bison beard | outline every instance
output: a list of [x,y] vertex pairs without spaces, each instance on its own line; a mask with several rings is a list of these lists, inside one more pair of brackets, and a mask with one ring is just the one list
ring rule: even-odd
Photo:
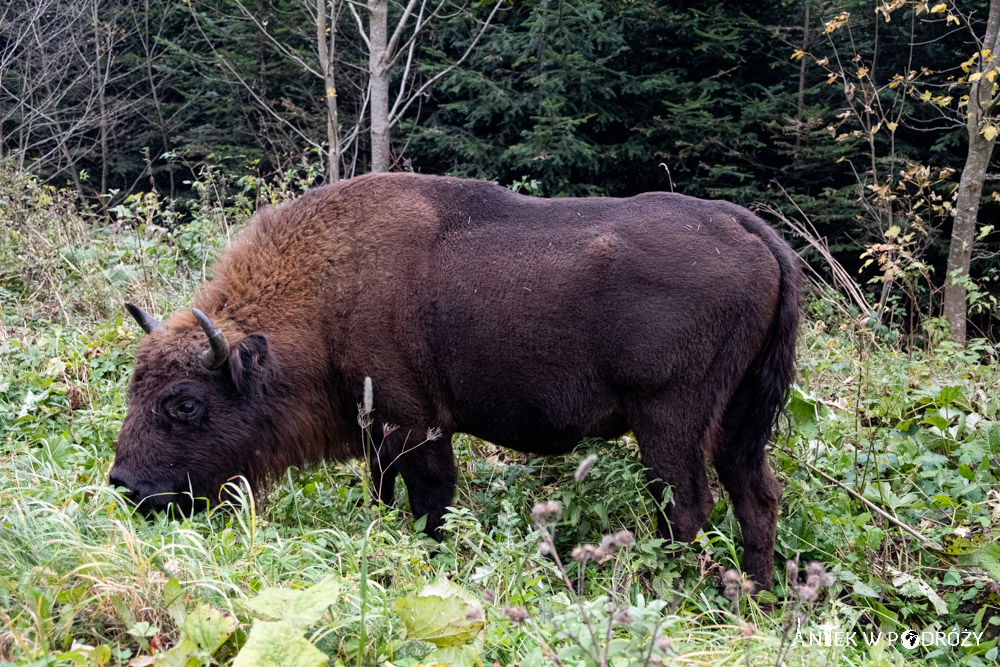
[[[427,516],[426,529],[440,540],[442,516],[454,497],[456,474],[450,439],[462,431],[523,452],[565,454],[586,436],[612,438],[633,430],[655,495],[672,485],[674,502],[658,520],[661,535],[692,540],[713,506],[704,466],[709,457],[732,500],[743,534],[745,571],[763,587],[770,587],[780,486],[765,460],[765,444],[793,375],[799,277],[796,256],[771,228],[742,207],[655,192],[626,199],[536,199],[484,182],[407,174],[379,174],[313,190],[287,205],[262,211],[217,261],[215,278],[201,287],[192,310],[177,312],[162,323],[129,304],[129,310],[147,334],[139,348],[111,482],[125,487],[143,509],[155,510],[195,497],[215,504],[226,481],[241,475],[257,488],[292,465],[365,456],[356,417],[365,375],[375,380],[374,423],[398,425],[369,457],[373,486],[382,500],[391,501],[397,472],[406,483],[414,516]],[[440,429],[441,437],[419,444],[429,429]]]

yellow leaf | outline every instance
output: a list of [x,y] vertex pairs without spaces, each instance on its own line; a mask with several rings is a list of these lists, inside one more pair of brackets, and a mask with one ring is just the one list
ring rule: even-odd
[[897,225],[892,225],[885,233],[884,235],[886,239],[892,239],[898,236],[901,232],[901,228]]
[[328,87],[326,91],[326,94],[327,98],[333,98],[337,97],[336,89],[333,87]]
[[978,80],[982,77],[982,73],[978,72],[972,73],[974,74],[969,75],[968,80],[969,82],[973,82]]
[[953,15],[954,14],[949,13],[946,19],[946,25],[951,24],[949,23],[954,22],[956,25],[960,25],[960,22],[958,18]]
[[929,91],[925,91],[920,95],[920,100],[926,102],[930,101],[932,96],[930,92]]
[[994,68],[985,73],[986,78],[992,83],[996,77],[997,75],[998,69]]
[[898,123],[894,122],[887,122],[886,125],[890,131],[890,132],[894,132],[898,126]]
[[947,10],[947,5],[943,2],[932,7],[930,11],[933,13],[939,13],[943,12]]
[[868,74],[869,70],[867,67],[862,67],[857,70],[857,74],[856,74],[859,79],[864,77]]
[[944,107],[949,105],[952,100],[952,96],[946,96],[935,100],[940,106]]
[[805,51],[801,49],[795,49],[793,53],[790,58],[792,60],[799,60],[805,55]]
[[982,134],[987,141],[993,141],[997,137],[998,131],[998,126],[991,124],[986,124],[979,134]]
[[924,11],[928,11],[928,6],[927,2],[921,2],[916,5],[916,15],[920,15]]

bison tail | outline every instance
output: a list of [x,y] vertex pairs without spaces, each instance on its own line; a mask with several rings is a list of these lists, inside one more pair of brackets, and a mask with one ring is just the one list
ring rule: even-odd
[[729,425],[738,431],[742,446],[737,454],[746,464],[754,466],[762,462],[767,441],[781,414],[795,373],[795,350],[799,319],[799,289],[801,278],[800,260],[791,248],[774,230],[758,217],[744,212],[739,219],[743,226],[762,240],[775,258],[780,268],[779,296],[776,309],[763,344],[747,371],[737,390],[727,414]]

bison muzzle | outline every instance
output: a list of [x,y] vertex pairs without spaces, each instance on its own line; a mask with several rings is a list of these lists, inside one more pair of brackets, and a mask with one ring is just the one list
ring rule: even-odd
[[[767,463],[764,448],[793,376],[800,275],[796,256],[771,228],[737,205],[660,192],[628,198],[543,199],[526,197],[485,182],[411,174],[380,174],[316,189],[281,207],[261,211],[216,263],[215,277],[200,288],[192,310],[175,312],[163,323],[131,305],[127,308],[146,333],[140,345],[110,482],[126,488],[143,511],[219,503],[228,481],[241,477],[256,489],[292,465],[367,456],[377,497],[391,503],[397,472],[406,483],[413,515],[426,517],[426,530],[439,539],[442,516],[454,499],[456,476],[451,435],[464,432],[525,453],[563,454],[587,437],[612,438],[634,431],[654,495],[673,487],[673,501],[658,520],[659,534],[685,541],[693,539],[714,505],[704,466],[709,458],[732,499],[743,537],[745,572],[763,587],[770,587],[780,486]],[[365,376],[375,381],[373,420],[397,426],[366,453],[357,421]]]

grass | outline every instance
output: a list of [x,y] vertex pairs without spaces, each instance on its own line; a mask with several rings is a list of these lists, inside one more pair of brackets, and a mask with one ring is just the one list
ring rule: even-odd
[[[258,203],[292,197],[295,175],[274,187],[247,180],[220,200],[211,170],[195,188],[204,195],[197,205],[172,209],[152,194],[131,200],[109,220],[81,211],[64,194],[0,166],[0,355],[0,660],[20,664],[256,664],[417,665],[437,660],[452,664],[812,664],[994,663],[1000,616],[1000,489],[995,474],[1000,458],[1000,380],[995,347],[981,340],[962,350],[944,343],[907,352],[890,335],[856,326],[831,306],[832,295],[814,295],[801,335],[799,382],[789,402],[790,425],[771,447],[771,461],[784,486],[777,547],[779,568],[772,597],[749,598],[731,572],[740,559],[739,528],[723,496],[700,537],[688,545],[668,544],[654,536],[655,501],[646,490],[633,441],[584,443],[573,456],[545,459],[518,455],[464,435],[454,442],[460,468],[458,497],[440,548],[413,529],[403,489],[391,508],[368,502],[362,462],[329,463],[287,473],[268,498],[248,498],[241,510],[143,521],[106,482],[122,417],[138,330],[121,319],[120,304],[126,294],[160,314],[184,306],[215,255]],[[594,558],[573,560],[573,548],[624,530],[632,531],[635,543]],[[908,648],[897,637],[907,631],[979,633],[963,647],[940,642]],[[558,516],[538,522],[533,507],[558,502]],[[579,463],[594,452],[597,461],[581,482],[574,478]],[[883,632],[883,640],[869,647],[859,633]],[[563,566],[539,551],[556,551]]]

